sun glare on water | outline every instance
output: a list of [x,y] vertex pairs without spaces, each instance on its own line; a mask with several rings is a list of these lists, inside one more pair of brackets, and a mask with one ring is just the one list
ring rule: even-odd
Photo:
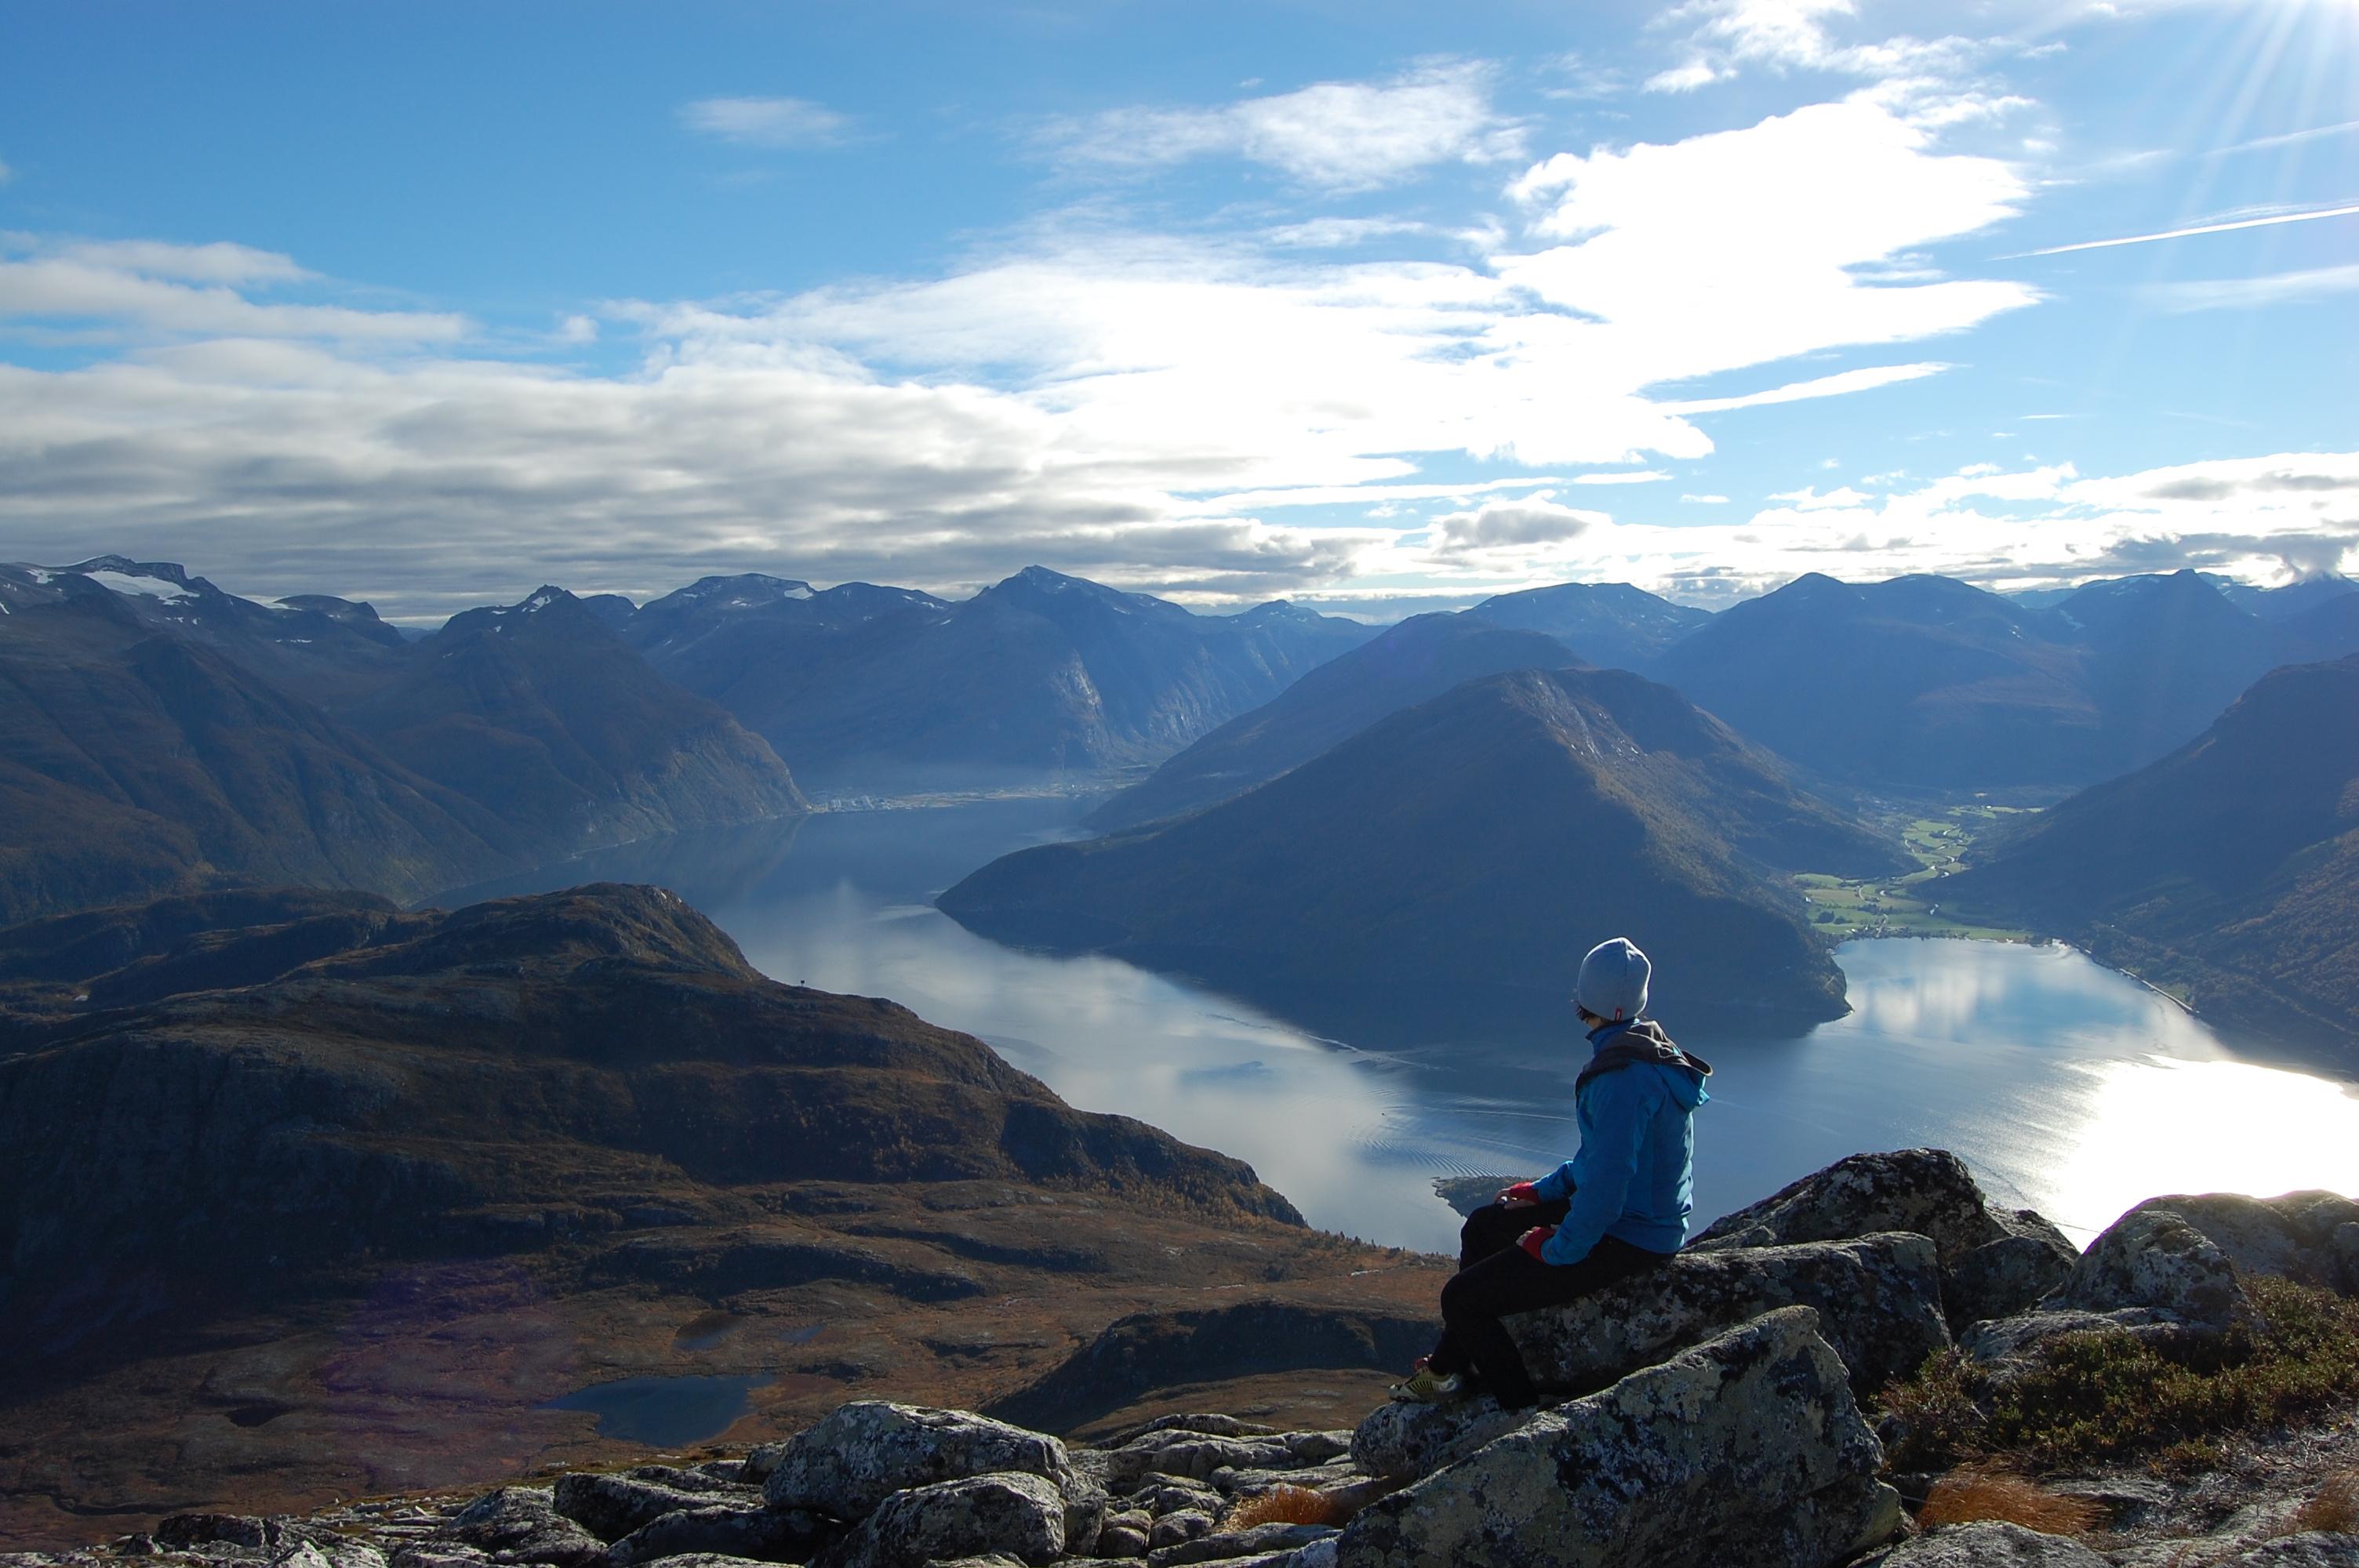
[[2320,1186],[2349,1195],[2359,1195],[2359,1092],[2322,1078],[2236,1061],[2189,1061],[2154,1055],[2141,1060],[2088,1063],[2078,1068],[2093,1081],[2085,1111],[2060,1154],[2052,1184],[2073,1215],[2093,1217],[2100,1224],[2147,1198],[2160,1195],[2230,1192],[2266,1196]]

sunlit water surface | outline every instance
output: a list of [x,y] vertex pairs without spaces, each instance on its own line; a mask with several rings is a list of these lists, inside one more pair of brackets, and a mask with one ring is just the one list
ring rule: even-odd
[[[842,814],[633,845],[438,902],[614,880],[667,884],[712,917],[774,979],[897,1000],[935,1022],[975,1033],[1080,1108],[1127,1114],[1246,1160],[1316,1225],[1388,1243],[1453,1251],[1456,1218],[1431,1190],[1436,1176],[1537,1173],[1572,1152],[1571,1082],[1587,1051],[1571,1028],[1535,1037],[1469,1027],[1461,1037],[1378,1052],[1316,1036],[1260,1008],[1103,957],[1059,958],[1009,949],[971,935],[932,908],[930,899],[967,872],[1011,849],[1073,835],[1071,804],[1017,799],[937,809]],[[1698,1226],[1849,1152],[1917,1145],[1947,1147],[1967,1160],[1995,1200],[2039,1209],[2082,1241],[2142,1197],[2173,1192],[2331,1189],[2359,1195],[2359,1088],[2332,1077],[2242,1059],[2211,1030],[2152,991],[2065,948],[1955,941],[1855,942],[1839,952],[1854,1012],[1797,1039],[1681,1029],[1680,989],[1702,978],[1658,975],[1654,1011],[1676,1037],[1714,1063],[1713,1100],[1698,1120]]]

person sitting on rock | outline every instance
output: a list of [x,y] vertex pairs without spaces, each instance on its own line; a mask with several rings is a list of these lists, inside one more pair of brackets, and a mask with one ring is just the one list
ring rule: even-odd
[[1614,937],[1590,950],[1580,967],[1573,1000],[1593,1051],[1574,1085],[1580,1145],[1573,1158],[1538,1180],[1515,1183],[1468,1217],[1462,1228],[1460,1271],[1441,1291],[1442,1335],[1435,1348],[1392,1394],[1397,1399],[1447,1403],[1485,1389],[1507,1410],[1530,1407],[1538,1396],[1502,1319],[1518,1313],[1568,1303],[1669,1259],[1684,1244],[1691,1206],[1694,1110],[1707,1099],[1708,1064],[1682,1051],[1645,1012],[1652,968],[1647,957],[1625,938]]

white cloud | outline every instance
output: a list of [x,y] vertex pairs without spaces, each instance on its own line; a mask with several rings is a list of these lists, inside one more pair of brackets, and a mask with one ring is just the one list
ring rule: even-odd
[[2293,132],[2260,136],[2212,150],[2206,156],[2225,157],[2298,145],[2315,140],[2359,133],[2359,119],[2306,128]]
[[1727,504],[1730,499],[1727,495],[1707,493],[1698,494],[1681,494],[1680,499],[1684,503],[1714,504]]
[[1814,487],[1805,487],[1797,491],[1773,494],[1769,500],[1788,502],[1797,512],[1810,512],[1839,508],[1855,508],[1868,503],[1872,498],[1848,486],[1843,486],[1823,494],[1817,492]]
[[1658,482],[1667,481],[1672,476],[1667,472],[1650,470],[1615,472],[1593,472],[1575,476],[1570,482],[1580,485],[1614,485]]
[[1654,92],[1688,92],[1711,85],[1731,74],[1705,61],[1698,60],[1660,71],[1647,79],[1643,85],[1643,91]]
[[2012,218],[2029,193],[2019,174],[1998,159],[1936,153],[1933,135],[1865,95],[1773,117],[1747,129],[1546,159],[1515,183],[1511,194],[1535,210],[1534,232],[1574,242],[1498,262],[1502,276],[1549,301],[1593,317],[1599,325],[1559,319],[1535,330],[1554,338],[1590,339],[1611,359],[1587,371],[1657,383],[1785,359],[1838,345],[1904,341],[1962,330],[2041,297],[2029,285],[1997,280],[1871,281],[1860,270]]
[[2141,286],[2139,297],[2160,308],[2176,314],[2221,309],[2249,309],[2283,304],[2306,303],[2359,291],[2359,263],[2234,279],[2193,280]]
[[1539,546],[1558,546],[1577,538],[1596,525],[1610,525],[1613,520],[1604,514],[1563,506],[1544,494],[1526,498],[1487,502],[1473,511],[1450,514],[1434,520],[1430,548],[1434,557],[1444,558]]
[[1673,91],[1734,74],[1736,63],[1758,65],[1776,70],[1799,70],[1886,79],[1907,74],[1951,74],[1986,51],[1987,45],[1953,36],[1928,41],[1904,36],[1866,43],[1839,43],[1829,27],[1830,19],[1848,19],[1855,14],[1854,0],[1692,0],[1663,15],[1664,25],[1693,24],[1686,43],[1692,58],[1669,77],[1706,71],[1712,75],[1670,84]]
[[1925,378],[1953,368],[1945,363],[1927,362],[1897,365],[1865,368],[1777,386],[1754,393],[1718,398],[1683,400],[1662,405],[1683,414],[1718,412],[1850,394]]
[[47,243],[20,234],[0,235],[0,320],[39,324],[49,330],[117,332],[128,329],[171,335],[324,339],[411,343],[456,341],[471,330],[465,318],[452,314],[357,309],[339,306],[255,302],[239,289],[309,279],[311,276],[286,256],[234,244],[179,245],[153,241]]
[[791,97],[727,97],[701,100],[682,106],[679,119],[690,129],[738,144],[778,148],[831,146],[845,140],[853,127],[851,118],[815,102]]
[[1206,157],[1236,157],[1277,168],[1304,185],[1337,192],[1378,188],[1445,163],[1490,164],[1522,157],[1523,130],[1495,110],[1490,100],[1494,69],[1479,61],[1430,63],[1385,82],[1333,81],[1211,108],[1130,108],[1050,124],[1043,138],[1068,167],[1119,170],[1161,167]]

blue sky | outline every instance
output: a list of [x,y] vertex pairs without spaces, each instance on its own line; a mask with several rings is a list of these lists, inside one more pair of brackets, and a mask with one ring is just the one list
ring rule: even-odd
[[2359,199],[2359,5],[2348,0],[2078,6],[1718,0],[1667,6],[1315,5],[573,4],[16,7],[0,87],[0,556],[53,562],[104,550],[180,560],[241,592],[342,591],[416,618],[557,582],[646,597],[712,570],[896,581],[956,593],[1033,561],[1213,606],[1288,596],[1366,611],[1566,579],[1628,580],[1709,605],[1814,569],[1856,579],[1940,569],[2004,589],[2191,563],[2265,580],[2358,562]]

